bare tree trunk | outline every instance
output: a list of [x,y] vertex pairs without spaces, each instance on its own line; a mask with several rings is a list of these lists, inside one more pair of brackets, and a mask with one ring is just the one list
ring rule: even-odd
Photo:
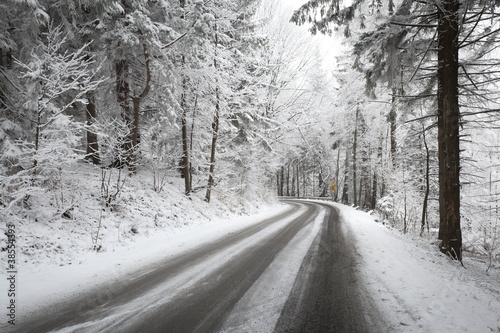
[[278,171],[280,170],[276,171],[276,190],[278,197],[281,196],[280,189],[280,171]]
[[357,155],[356,157],[357,150],[358,122],[359,110],[359,106],[356,110],[355,127],[354,131],[353,152],[352,156],[353,156],[352,168],[353,170],[353,202],[354,206],[357,206],[357,172],[356,167],[357,169],[356,161],[357,163]]
[[426,139],[425,129],[423,125],[422,124],[423,136],[423,141],[426,153],[426,159],[425,182],[425,191],[423,204],[422,208],[421,229],[420,236],[424,236],[423,235],[425,229],[427,213],[428,198],[430,189],[429,179],[430,177],[430,154]]
[[368,151],[364,151],[362,157],[363,155],[363,169],[362,167],[363,173],[363,185],[364,189],[363,204],[362,208],[363,207],[366,209],[371,209],[371,191],[370,187],[371,183],[371,177],[370,179],[371,174],[369,164],[369,159],[371,147],[367,147]]
[[[182,171],[180,176],[184,178],[185,188],[185,194],[190,195],[191,190],[191,186],[190,161],[188,140],[187,125],[187,116],[186,93],[186,82],[184,77],[183,79],[183,91],[181,97],[181,107],[182,111],[181,122],[181,133],[183,154],[182,157]],[[183,57],[183,63],[184,61],[184,55]]]
[[306,169],[305,162],[302,162],[302,195],[305,197],[303,198],[307,197],[307,186]]
[[91,126],[95,123],[96,115],[96,109],[94,91],[87,91],[86,95],[88,102],[86,106],[86,123],[87,127],[86,136],[87,141],[86,146],[86,159],[94,164],[100,164],[99,148],[97,134],[91,131]]
[[[186,100],[187,88],[186,79],[183,75],[182,80],[181,108],[182,109],[181,122],[181,136],[183,153],[182,158],[182,170],[181,175],[184,179],[185,191],[185,195],[189,196],[191,191],[191,183],[190,160],[190,152],[188,148],[187,118],[187,112],[188,110]],[[185,5],[185,0],[180,0],[180,6],[184,11]],[[184,54],[182,56],[182,66],[184,70],[186,63]],[[184,12],[181,16],[182,19],[186,18]]]
[[300,162],[297,162],[296,170],[297,178],[297,197],[300,197],[300,190],[299,175],[300,175],[299,170],[299,166]]
[[281,181],[280,194],[282,197],[284,192],[283,189],[285,182],[285,167],[283,166],[281,166]]
[[344,204],[348,204],[349,202],[348,190],[349,176],[349,149],[346,149],[345,163],[344,172],[344,180],[342,198],[342,203]]
[[[145,86],[141,93],[133,98],[133,126],[131,130],[132,136],[132,146],[130,158],[130,162],[129,166],[131,171],[135,173],[137,170],[137,158],[139,139],[139,130],[140,110],[140,106],[143,99],[149,94],[151,78],[150,59],[148,51],[146,44],[142,44],[145,63],[146,75]],[[139,29],[139,34],[142,35],[142,33]]]
[[289,197],[290,195],[290,165],[289,163],[286,167],[286,196]]
[[459,164],[460,160],[459,151],[459,124],[460,120],[458,98],[458,69],[459,53],[458,42],[459,28],[458,23],[460,2],[456,0],[443,0],[437,8],[438,18],[438,26],[437,30],[438,36],[438,115],[439,187],[440,225],[438,237],[441,241],[441,251],[450,255],[457,260],[461,260],[462,250],[462,237],[460,223],[460,191]]
[[396,133],[397,112],[396,111],[396,98],[397,90],[396,88],[392,88],[392,95],[393,93],[392,100],[391,109],[388,118],[390,125],[390,145],[391,157],[392,165],[395,166],[396,164],[396,152],[397,148]]
[[214,185],[214,178],[215,162],[216,144],[218,135],[219,123],[220,106],[219,93],[219,89],[217,86],[216,91],[216,109],[212,125],[212,136],[211,155],[210,159],[209,178],[208,183],[205,200],[206,202],[210,202],[212,189]]
[[[219,126],[220,104],[220,89],[219,84],[217,81],[216,90],[216,99],[215,112],[213,121],[212,126],[212,140],[211,153],[209,174],[209,178],[208,183],[205,200],[206,202],[210,202],[212,189],[214,185],[215,156],[216,150],[216,143],[218,135]],[[214,26],[215,32],[215,46],[214,67],[215,71],[218,71],[217,59],[218,37],[217,25],[216,21]]]
[[[128,128],[132,128],[130,113],[131,113],[130,106],[130,88],[128,80],[128,61],[124,59],[116,61],[115,65],[116,77],[116,85],[117,101],[121,108],[122,109],[121,116]],[[126,162],[127,157],[131,150],[132,140],[130,135],[125,136],[127,137],[121,138],[121,148],[122,152],[121,153],[117,160],[113,161],[112,166],[115,167],[122,167]]]
[[196,95],[192,113],[192,119],[190,135],[189,144],[189,155],[188,153],[189,161],[189,187],[190,191],[192,190],[193,176],[193,170],[191,156],[193,156],[193,139],[195,128],[195,126],[196,112],[198,104],[198,96]]
[[383,133],[382,133],[379,146],[378,149],[377,158],[377,162],[374,169],[373,177],[372,192],[371,203],[372,209],[375,209],[377,201],[377,192],[378,186],[379,168],[382,169],[382,162],[383,140]]
[[339,167],[340,161],[340,148],[338,148],[337,158],[335,176],[335,182],[338,184],[335,187],[333,200],[336,202],[338,201],[338,190],[339,192],[338,186],[340,186],[339,177],[340,169],[339,171],[340,165]]

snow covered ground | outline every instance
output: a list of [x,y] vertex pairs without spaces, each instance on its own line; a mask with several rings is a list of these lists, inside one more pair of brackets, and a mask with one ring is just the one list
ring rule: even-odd
[[[465,268],[437,252],[428,240],[413,239],[376,222],[371,215],[342,205],[334,204],[339,208],[350,233],[355,237],[367,294],[380,308],[385,320],[394,332],[500,332],[500,268],[497,264],[486,273],[487,264],[478,259],[464,257]],[[285,205],[276,204],[266,207],[262,213],[245,217],[234,214],[225,219],[221,217],[215,218],[209,223],[197,221],[189,223],[187,214],[184,228],[171,228],[169,232],[151,232],[135,235],[133,241],[124,244],[109,246],[104,252],[86,251],[73,258],[70,265],[60,265],[60,260],[45,260],[42,264],[32,260],[19,268],[18,292],[18,320],[22,321],[24,316],[53,302],[78,294],[98,285],[137,275],[138,270],[145,268],[166,257],[180,253],[203,243],[212,241],[226,234],[260,221],[264,218],[286,209]],[[268,331],[279,314],[278,305],[283,303],[300,263],[319,228],[319,219],[301,232],[277,258],[286,265],[277,263],[270,266],[248,294],[237,306],[226,327],[228,331],[242,326],[264,332]],[[247,318],[238,317],[245,309],[258,312],[251,316],[267,313],[267,322],[248,322]],[[288,273],[281,277],[284,290],[270,290],[265,282],[278,278],[277,271]],[[5,278],[1,277],[0,290],[6,290]],[[264,299],[268,299],[275,303],[255,304]]]
[[363,262],[364,279],[372,296],[381,309],[394,332],[500,332],[500,268],[498,264],[486,272],[488,265],[483,261],[465,256],[463,261],[465,268],[436,251],[436,247],[422,240],[414,239],[389,229],[378,223],[368,214],[349,207],[337,205],[341,210],[343,218],[348,222],[358,242],[358,250]]

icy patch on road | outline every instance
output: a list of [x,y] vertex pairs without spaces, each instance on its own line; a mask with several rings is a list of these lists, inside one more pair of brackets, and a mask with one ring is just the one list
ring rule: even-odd
[[390,326],[390,332],[500,332],[500,271],[495,271],[485,274],[486,266],[479,270],[472,261],[464,259],[466,269],[442,255],[435,249],[426,249],[415,245],[412,240],[378,223],[367,213],[358,211],[351,207],[335,204],[340,209],[341,217],[350,228],[357,242],[357,248],[362,260],[361,271],[370,296],[385,316]]
[[277,256],[261,276],[247,292],[234,308],[223,326],[220,332],[237,332],[241,333],[250,332],[272,332],[276,323],[280,316],[283,307],[289,295],[303,260],[317,234],[321,230],[321,225],[325,219],[326,208],[321,208],[320,212],[313,223],[311,223],[298,232],[297,234]]

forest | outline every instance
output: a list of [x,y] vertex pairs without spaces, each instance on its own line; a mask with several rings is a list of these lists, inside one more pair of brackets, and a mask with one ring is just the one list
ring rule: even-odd
[[[463,250],[487,257],[490,262],[500,259],[499,164],[499,33],[497,1],[471,0],[304,0],[289,13],[278,0],[5,0],[0,3],[0,208],[6,223],[29,220],[33,223],[72,218],[79,203],[70,195],[75,181],[85,184],[87,172],[96,179],[96,194],[103,209],[112,209],[125,185],[140,174],[149,174],[151,190],[160,194],[175,179],[182,183],[181,195],[202,197],[208,204],[216,197],[235,197],[247,202],[264,193],[282,197],[326,197],[368,211],[376,211],[383,223],[407,233],[438,239],[441,251],[460,261]],[[325,53],[317,43],[318,38],[341,47],[335,55]],[[76,174],[75,165],[86,165],[86,175]],[[100,216],[95,239],[99,238]]]

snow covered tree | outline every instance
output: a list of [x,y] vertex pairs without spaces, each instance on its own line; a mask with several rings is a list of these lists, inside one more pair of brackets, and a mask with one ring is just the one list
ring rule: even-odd
[[95,89],[99,82],[92,81],[93,74],[89,68],[92,63],[92,59],[88,59],[84,51],[86,46],[74,52],[68,52],[66,48],[67,38],[60,26],[56,27],[50,25],[47,33],[43,33],[39,46],[32,53],[29,63],[16,62],[20,69],[20,80],[24,88],[23,93],[23,113],[28,117],[30,124],[25,137],[15,143],[15,150],[18,156],[10,171],[11,176],[4,177],[3,182],[10,186],[2,187],[8,191],[2,195],[9,198],[7,208],[13,207],[22,200],[27,206],[31,196],[36,196],[42,193],[41,187],[54,186],[58,180],[57,176],[65,167],[79,159],[76,149],[78,145],[82,126],[73,120],[67,112],[79,103],[86,104],[86,93]]

